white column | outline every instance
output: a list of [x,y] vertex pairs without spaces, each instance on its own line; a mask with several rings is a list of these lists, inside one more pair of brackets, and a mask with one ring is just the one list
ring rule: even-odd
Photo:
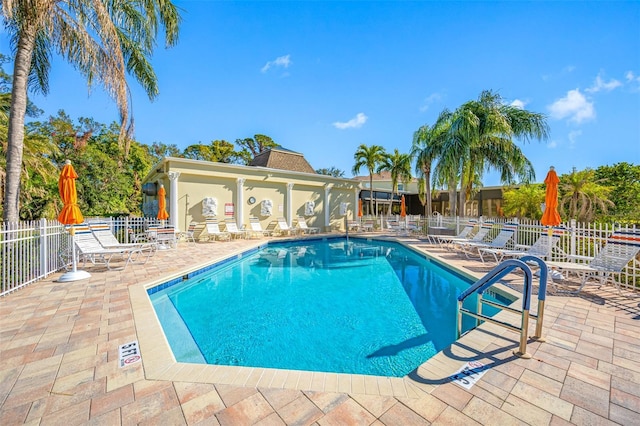
[[177,232],[178,230],[178,200],[179,196],[178,191],[178,178],[181,172],[169,172],[168,174],[170,181],[170,201],[169,205],[170,209],[169,214],[169,221],[170,225],[174,227]]
[[237,204],[235,212],[236,216],[236,223],[239,229],[242,229],[243,223],[243,207],[244,203],[243,188],[244,183],[246,179],[244,178],[237,178]]
[[293,205],[292,192],[294,184],[295,183],[287,183],[286,203],[287,217],[286,217],[288,225],[291,227],[293,223]]
[[325,225],[325,229],[326,231],[330,231],[330,192],[333,185],[331,184],[326,184],[324,187],[324,207]]

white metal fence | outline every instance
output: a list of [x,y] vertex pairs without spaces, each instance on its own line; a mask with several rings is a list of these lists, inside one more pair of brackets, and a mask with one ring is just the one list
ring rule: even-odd
[[[0,297],[43,278],[66,267],[68,257],[60,255],[67,252],[71,242],[70,236],[59,222],[42,219],[37,221],[24,221],[15,223],[3,222],[0,229]],[[579,255],[593,257],[611,234],[620,227],[603,224],[577,223],[573,221],[563,225],[566,231],[552,260],[564,260],[563,255]],[[508,220],[504,218],[454,218],[438,215],[427,218],[418,216],[406,218],[418,224],[425,233],[436,230],[440,232],[458,233],[470,219],[476,220],[480,223],[484,220],[493,220],[496,224],[490,236],[495,236],[499,231],[501,224]],[[135,217],[123,217],[121,218],[94,218],[86,220],[107,222],[111,229],[121,242],[129,242],[130,236],[142,232],[154,219]],[[515,238],[515,244],[531,245],[546,228],[536,221],[521,220]],[[640,290],[640,262],[635,258],[616,279],[623,288]],[[378,228],[383,228],[388,217],[377,217]]]

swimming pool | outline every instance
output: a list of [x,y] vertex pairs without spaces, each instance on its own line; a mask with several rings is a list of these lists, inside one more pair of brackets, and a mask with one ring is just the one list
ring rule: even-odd
[[[177,362],[185,362],[403,377],[456,339],[456,298],[471,282],[451,270],[446,269],[397,243],[352,238],[348,244],[344,239],[327,238],[286,243],[273,243],[189,276],[188,280],[178,280],[147,290]],[[470,309],[475,305],[475,300],[468,300]],[[472,320],[468,318],[464,328],[469,328]]]

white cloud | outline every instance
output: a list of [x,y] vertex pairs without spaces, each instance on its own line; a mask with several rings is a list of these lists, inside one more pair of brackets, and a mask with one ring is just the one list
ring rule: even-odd
[[419,108],[420,112],[424,112],[428,110],[431,104],[438,101],[442,99],[441,95],[437,93],[432,93],[434,94],[429,95],[423,102],[422,106]]
[[332,125],[338,129],[359,128],[363,126],[366,122],[368,118],[364,113],[358,113],[355,117],[345,122],[334,122]]
[[547,145],[548,148],[551,149],[555,149],[557,146],[558,145],[556,141],[554,140],[552,141],[550,141]]
[[510,104],[510,106],[513,106],[520,109],[524,109],[525,106],[527,102],[519,99],[514,99]]
[[562,119],[567,118],[571,121],[577,123],[594,119],[596,115],[593,103],[588,100],[578,89],[568,91],[566,96],[557,100],[552,104],[548,106],[551,116],[556,119]]
[[268,61],[262,68],[261,71],[262,73],[266,73],[269,69],[275,67],[279,67],[288,68],[292,63],[290,59],[290,55],[288,54],[284,56],[281,56],[272,61]]
[[559,72],[555,73],[542,75],[543,82],[544,81],[546,81],[558,78],[562,76],[570,73],[574,71],[576,67],[572,65],[567,65]]
[[580,130],[573,130],[569,132],[568,137],[570,143],[570,147],[574,147],[576,144],[577,139],[582,133],[582,131]]
[[598,75],[593,85],[585,90],[586,92],[595,93],[603,90],[606,91],[610,91],[618,87],[622,86],[621,82],[615,79],[611,79],[609,82],[605,82],[600,75]]
[[[625,73],[625,77],[627,81],[631,82],[637,79],[636,78],[636,77],[632,71],[628,71]],[[640,77],[637,78],[640,79]]]

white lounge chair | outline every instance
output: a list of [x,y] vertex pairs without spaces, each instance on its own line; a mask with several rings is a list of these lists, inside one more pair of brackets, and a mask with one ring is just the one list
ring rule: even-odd
[[535,256],[545,260],[550,259],[553,250],[558,244],[561,238],[564,233],[564,229],[556,228],[550,237],[546,231],[542,231],[537,240],[530,247],[520,246],[522,249],[511,250],[481,247],[479,251],[480,256],[483,263],[485,262],[485,255],[491,255],[497,264],[506,258],[517,258],[528,255]]
[[477,220],[472,219],[464,226],[460,233],[454,236],[448,235],[430,235],[430,240],[438,244],[443,248],[446,248],[446,245],[453,241],[458,240],[469,240],[473,230],[477,225]]
[[250,238],[256,236],[256,237],[271,236],[273,232],[262,228],[260,221],[257,217],[250,217],[249,224],[250,222],[250,227],[247,233]]
[[74,242],[78,250],[78,254],[81,260],[95,264],[104,264],[109,270],[113,269],[110,262],[119,260],[125,262],[121,269],[125,269],[128,264],[132,262],[137,262],[141,257],[145,260],[139,263],[146,263],[153,250],[150,246],[133,248],[104,248],[96,238],[87,224],[73,225],[75,235]]
[[299,235],[300,231],[300,229],[290,227],[284,217],[279,217],[277,220],[278,228],[281,234],[290,236],[293,235]]
[[109,224],[102,222],[89,222],[88,224],[89,228],[103,248],[115,248],[124,249],[149,247],[155,252],[155,242],[149,243],[121,243],[112,232]]
[[297,225],[301,232],[307,234],[311,234],[318,233],[320,228],[316,227],[309,227],[306,222],[305,218],[300,216],[297,220]]
[[217,219],[207,218],[205,221],[205,227],[207,234],[211,240],[230,240],[232,234],[220,230],[219,225]]
[[[587,264],[583,263],[565,262],[546,262],[550,268],[568,272],[576,273],[581,279],[581,283],[579,288],[574,293],[580,292],[589,279],[595,278],[599,279],[600,286],[604,285],[615,274],[621,273],[624,268],[633,260],[634,260],[640,251],[640,230],[632,231],[618,231],[613,233],[607,240],[596,256],[592,258]],[[615,286],[619,289],[618,284],[612,280]]]
[[488,242],[477,241],[463,242],[455,242],[454,245],[464,252],[465,256],[468,258],[472,255],[479,254],[479,249],[483,248],[504,249],[513,237],[518,227],[518,223],[505,223],[496,237],[492,240]]
[[446,248],[450,249],[454,248],[456,244],[460,244],[464,243],[475,242],[482,243],[492,229],[494,224],[494,221],[486,221],[481,224],[480,228],[476,234],[469,238],[457,238],[457,236],[440,236],[441,245]]
[[187,231],[181,232],[179,236],[180,238],[184,238],[186,242],[192,241],[190,242],[196,243],[196,239],[195,234],[198,224],[197,222],[191,222],[188,227]]
[[225,231],[231,234],[232,237],[237,238],[246,238],[246,232],[243,230],[238,229],[236,222],[232,219],[227,219],[225,222]]

